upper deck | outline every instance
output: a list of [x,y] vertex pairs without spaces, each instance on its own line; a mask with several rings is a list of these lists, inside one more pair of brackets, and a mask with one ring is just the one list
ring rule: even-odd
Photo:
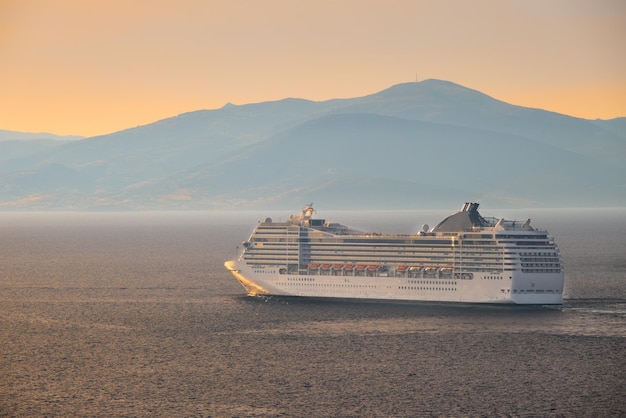
[[492,218],[484,218],[477,213],[477,204],[465,204],[462,210],[448,217],[435,227],[412,234],[382,234],[359,231],[341,224],[328,222],[323,219],[313,219],[313,205],[307,205],[299,216],[292,216],[287,222],[274,222],[269,218],[259,224],[248,241],[244,243],[243,260],[252,265],[267,265],[282,266],[292,270],[316,264],[339,265],[378,265],[387,271],[404,266],[437,269],[444,271],[452,269],[461,269],[468,272],[486,269],[492,271],[521,270],[527,262],[535,264],[526,266],[534,270],[560,269],[560,258],[555,244],[545,231],[538,231],[530,226],[530,220],[523,222]]
[[[298,226],[332,235],[356,235],[364,238],[373,237],[401,237],[413,235],[418,236],[444,237],[455,236],[462,236],[466,233],[490,232],[495,234],[507,231],[517,235],[532,231],[531,235],[546,233],[546,231],[537,231],[530,224],[530,218],[525,221],[507,220],[503,218],[483,217],[478,213],[478,203],[465,203],[460,210],[444,219],[436,226],[430,229],[426,228],[414,234],[383,234],[360,231],[341,224],[328,222],[324,219],[316,219],[312,218],[314,211],[312,204],[306,205],[299,216],[291,216],[288,222],[274,223],[276,227]],[[263,224],[267,226],[272,223],[271,218],[267,218]]]

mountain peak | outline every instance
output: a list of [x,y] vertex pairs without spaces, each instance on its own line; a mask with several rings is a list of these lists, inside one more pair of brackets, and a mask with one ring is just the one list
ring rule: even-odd
[[429,79],[419,82],[410,82],[397,84],[372,95],[374,96],[398,99],[409,97],[415,97],[419,96],[432,98],[469,97],[475,97],[488,98],[492,100],[497,100],[480,92],[449,81],[434,79]]

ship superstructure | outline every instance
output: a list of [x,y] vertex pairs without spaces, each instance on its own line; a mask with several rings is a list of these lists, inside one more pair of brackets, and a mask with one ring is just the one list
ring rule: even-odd
[[306,205],[299,216],[292,216],[287,222],[275,222],[268,218],[259,223],[248,240],[243,243],[243,250],[238,260],[225,262],[226,267],[250,294],[255,294],[418,301],[536,304],[562,304],[564,277],[559,250],[547,232],[534,229],[528,220],[523,222],[481,217],[478,211],[478,203],[465,203],[459,211],[446,218],[430,230],[426,225],[416,234],[381,234],[358,231],[341,224],[313,218],[313,204]]

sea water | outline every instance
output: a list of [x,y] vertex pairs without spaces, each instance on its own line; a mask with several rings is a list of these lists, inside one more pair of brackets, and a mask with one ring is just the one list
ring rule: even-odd
[[[562,253],[566,275],[565,303],[561,306],[514,306],[346,302],[272,297],[249,298],[223,267],[223,262],[236,256],[241,241],[246,240],[257,221],[271,215],[276,220],[286,220],[290,212],[78,213],[0,213],[0,416],[620,416],[626,416],[626,211],[622,209],[509,211],[498,215],[513,219],[531,217],[533,226],[549,229]],[[367,231],[412,233],[447,216],[445,211],[334,212],[318,215]]]

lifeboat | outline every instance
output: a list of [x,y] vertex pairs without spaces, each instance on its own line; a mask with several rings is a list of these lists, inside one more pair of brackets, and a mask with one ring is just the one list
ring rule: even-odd
[[315,264],[310,264],[309,267],[311,269],[319,269],[320,265],[321,264],[313,263]]
[[398,271],[402,271],[402,272],[407,270],[408,268],[408,266],[403,265],[401,266],[397,266],[396,269]]
[[373,271],[377,270],[381,267],[377,265],[369,265],[367,268],[368,270]]
[[346,264],[344,267],[345,270],[353,270],[355,267],[355,265],[353,264]]
[[335,270],[339,270],[342,269],[344,265],[342,264],[336,264],[331,267]]
[[357,265],[356,268],[358,270],[364,270],[368,267],[365,265]]
[[322,263],[321,268],[326,270],[329,269],[330,269],[331,265],[332,264],[323,264]]

